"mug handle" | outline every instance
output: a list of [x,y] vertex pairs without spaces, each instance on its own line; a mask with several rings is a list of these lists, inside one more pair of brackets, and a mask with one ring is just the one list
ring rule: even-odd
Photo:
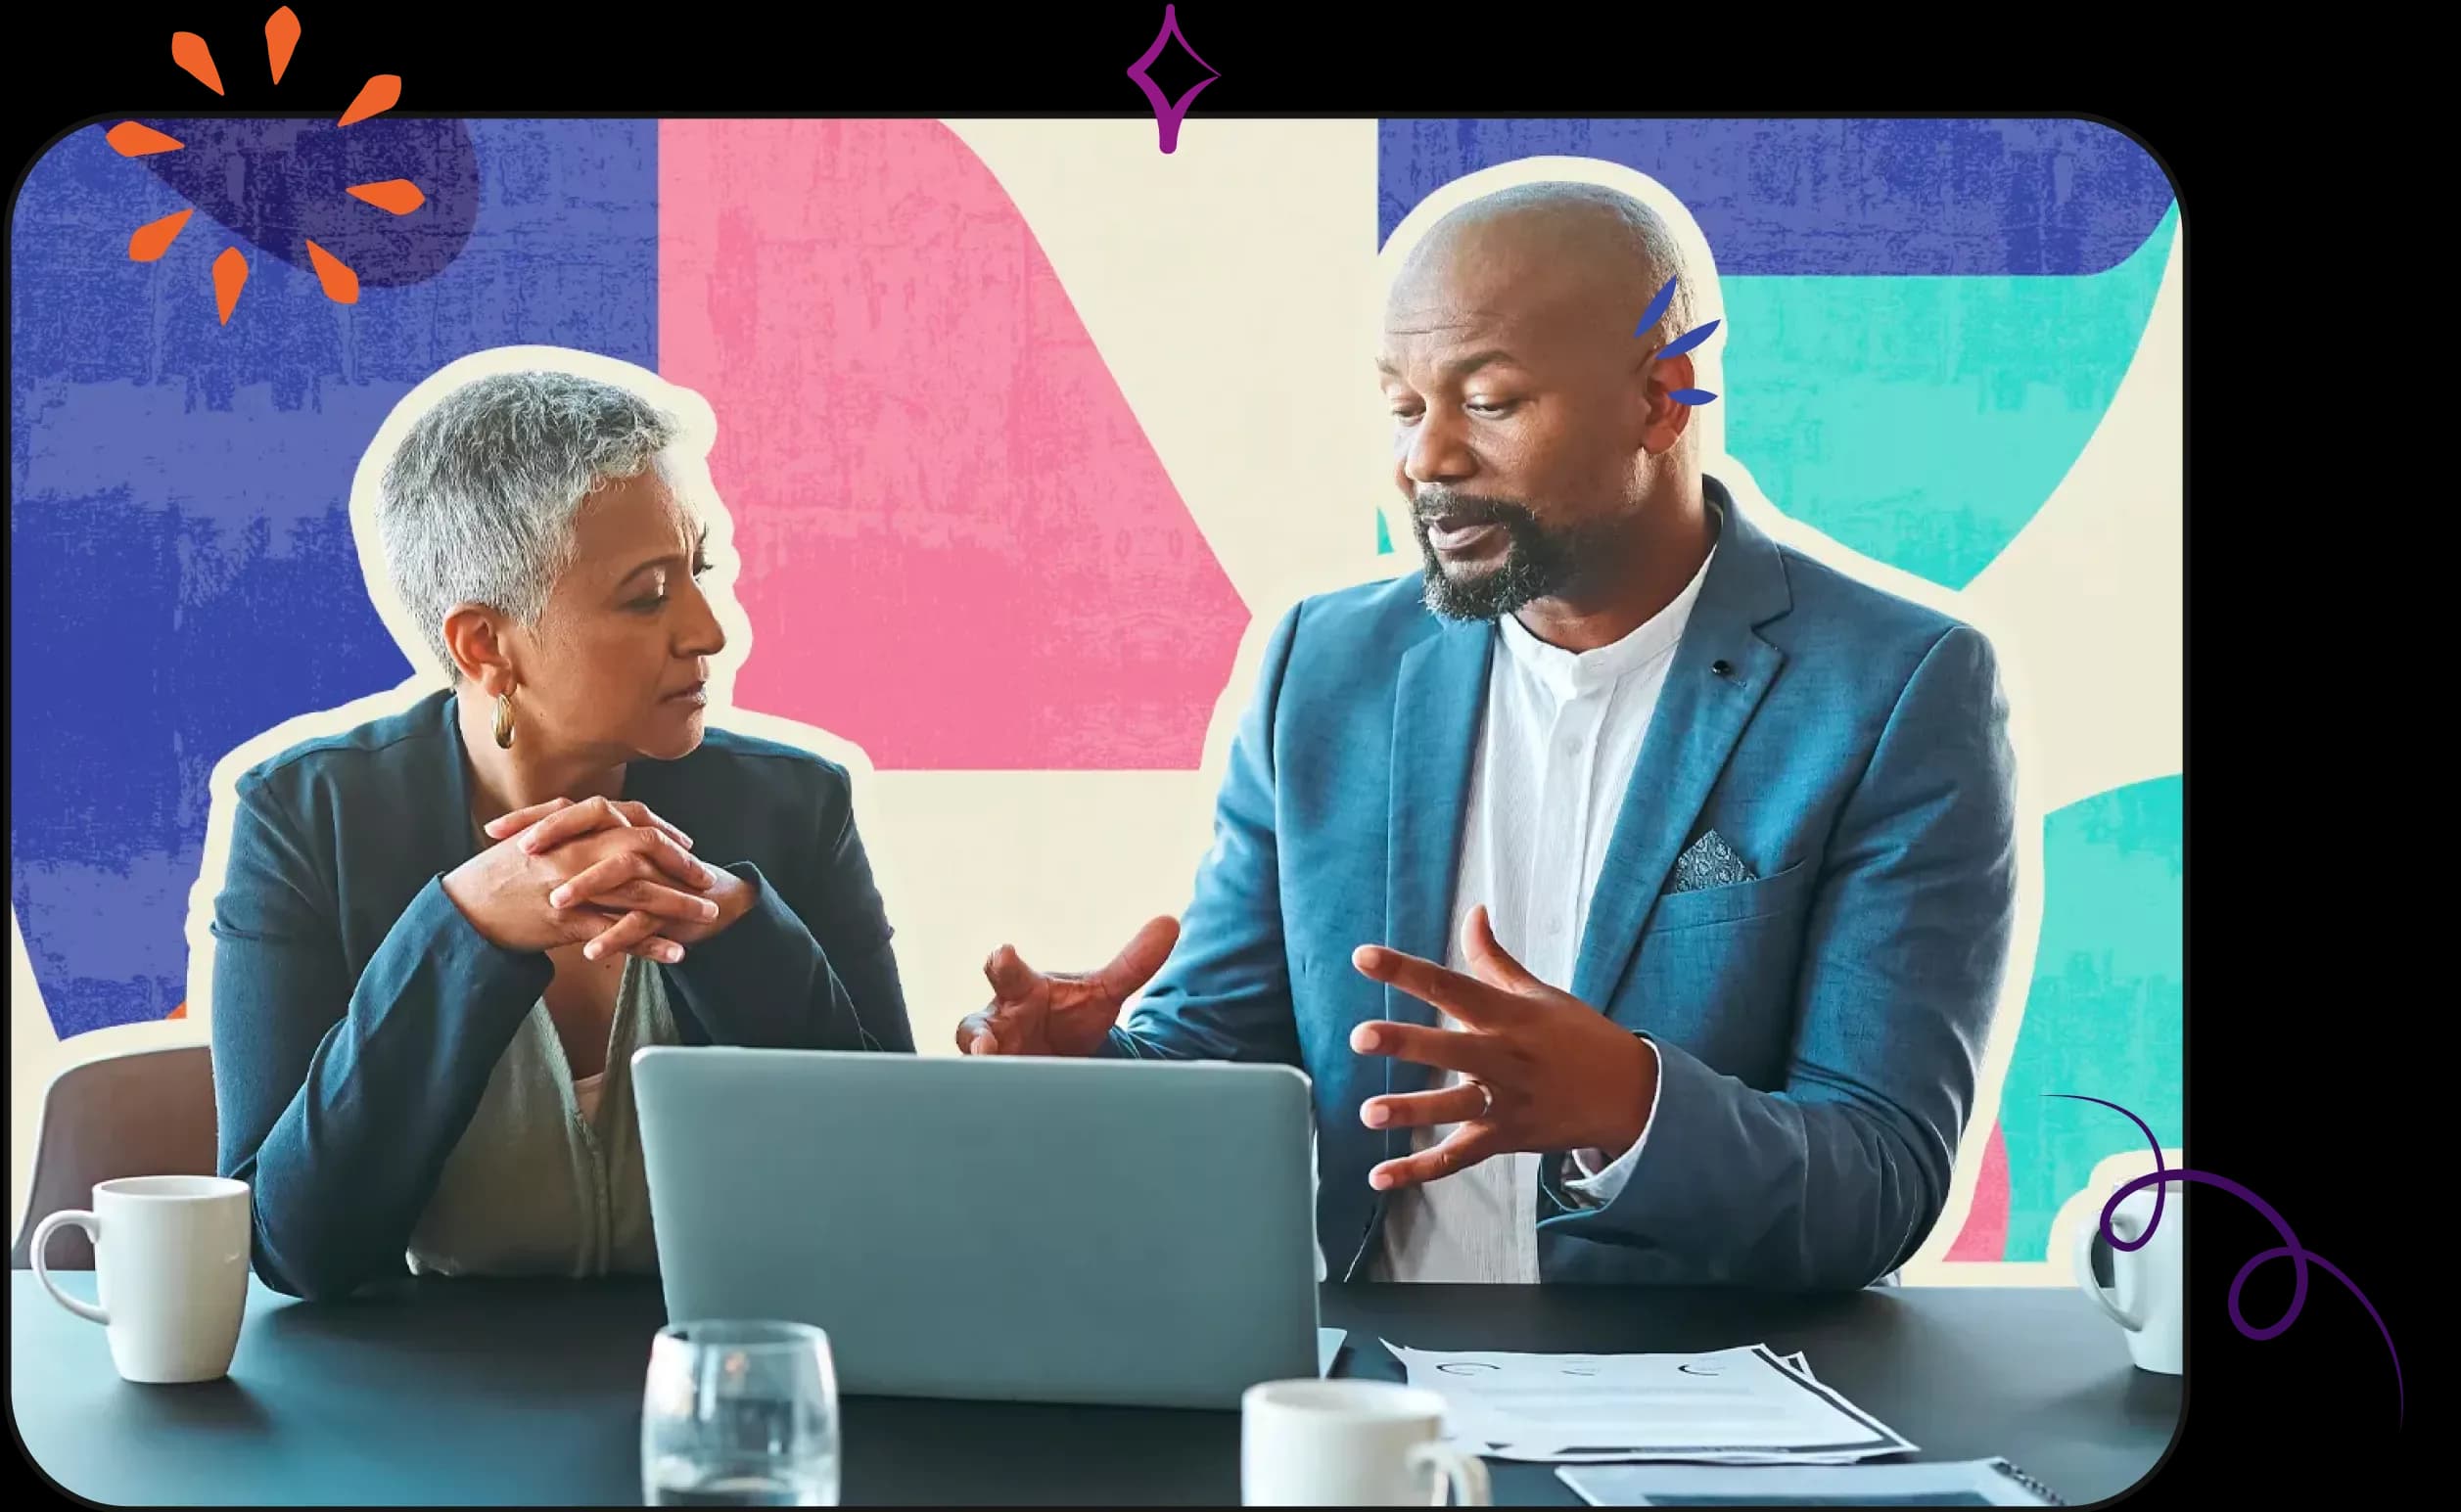
[[96,1214],[90,1211],[68,1210],[55,1213],[44,1219],[36,1229],[29,1246],[31,1264],[37,1280],[55,1301],[73,1313],[96,1323],[108,1325],[110,1320],[106,1310],[66,1295],[53,1280],[45,1261],[45,1250],[49,1239],[60,1228],[72,1225],[83,1230],[99,1249],[100,1225]]
[[2122,1308],[2109,1292],[2096,1281],[2092,1266],[2092,1247],[2102,1228],[2101,1207],[2097,1207],[2077,1232],[2073,1250],[2073,1270],[2078,1283],[2097,1306],[2123,1329],[2130,1333],[2141,1332],[2144,1326],[2143,1319]]
[[1443,1443],[1422,1443],[1413,1446],[1408,1458],[1410,1469],[1433,1469],[1439,1478],[1428,1504],[1432,1506],[1445,1506],[1446,1482],[1450,1485],[1452,1506],[1490,1506],[1492,1502],[1489,1479],[1482,1460],[1475,1454]]

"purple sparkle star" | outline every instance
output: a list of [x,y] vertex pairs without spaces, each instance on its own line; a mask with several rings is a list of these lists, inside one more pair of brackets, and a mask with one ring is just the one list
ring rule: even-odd
[[[1163,26],[1144,54],[1127,71],[1146,96],[1155,113],[1160,134],[1160,150],[1167,155],[1175,152],[1180,129],[1191,102],[1209,84],[1220,76],[1194,51],[1177,25],[1175,5],[1167,5]],[[1173,39],[1211,75],[1195,84],[1177,102],[1168,101],[1146,71],[1161,56]]]

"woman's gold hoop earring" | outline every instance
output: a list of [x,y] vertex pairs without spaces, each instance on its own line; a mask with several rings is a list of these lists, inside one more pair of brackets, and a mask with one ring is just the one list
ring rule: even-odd
[[515,727],[511,696],[509,691],[497,699],[493,724],[493,737],[497,746],[502,749],[510,749],[514,742]]

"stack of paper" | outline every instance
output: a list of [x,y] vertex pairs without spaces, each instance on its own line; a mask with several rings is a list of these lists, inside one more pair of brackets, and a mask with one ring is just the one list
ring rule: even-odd
[[1762,1344],[1698,1354],[1545,1354],[1410,1350],[1386,1344],[1406,1368],[1411,1383],[1446,1397],[1448,1437],[1473,1445],[1488,1457],[1546,1462],[1678,1460],[1740,1464],[1837,1464],[1913,1451],[1917,1446],[1816,1380],[1801,1355],[1779,1356]]

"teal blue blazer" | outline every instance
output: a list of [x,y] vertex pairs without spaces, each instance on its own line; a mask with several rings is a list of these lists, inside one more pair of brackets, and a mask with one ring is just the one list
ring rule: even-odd
[[[1941,1215],[2004,972],[2015,915],[2017,827],[2007,711],[1991,647],[1973,628],[1850,578],[1772,540],[1709,479],[1723,533],[1639,756],[1578,952],[1573,995],[1657,1045],[1662,1087],[1646,1147],[1616,1200],[1596,1211],[1570,1207],[1550,1171],[1535,1212],[1543,1280],[1852,1289],[1885,1278],[1913,1254]],[[1417,574],[1307,599],[1279,620],[1235,742],[1179,948],[1111,1041],[1113,1055],[1282,1062],[1312,1077],[1319,1126],[1319,1239],[1333,1278],[1355,1273],[1376,1240],[1384,1202],[1366,1180],[1372,1165],[1407,1154],[1410,1130],[1368,1130],[1358,1117],[1367,1097],[1424,1087],[1423,1068],[1351,1050],[1351,1030],[1371,1018],[1432,1025],[1433,1009],[1359,975],[1350,956],[1368,941],[1442,962],[1496,627],[1436,619]],[[1680,853],[1712,829],[1747,861],[1752,880],[1695,890],[1670,889]]]

